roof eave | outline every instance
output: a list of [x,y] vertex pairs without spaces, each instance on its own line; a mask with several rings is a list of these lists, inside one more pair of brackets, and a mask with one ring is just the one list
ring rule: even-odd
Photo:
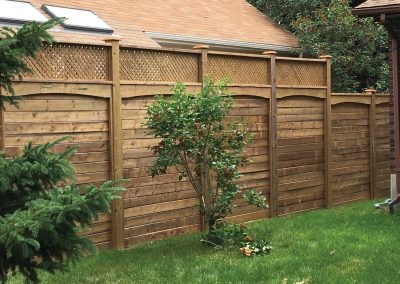
[[400,13],[400,4],[396,4],[394,5],[390,5],[380,6],[361,8],[356,8],[352,9],[353,14],[355,15],[368,17],[369,16],[374,16],[382,14],[389,14]]
[[271,44],[258,43],[241,41],[227,40],[216,39],[206,38],[184,35],[168,34],[156,32],[145,32],[149,37],[156,41],[175,43],[198,44],[206,44],[211,46],[220,47],[232,48],[237,49],[265,50],[269,50],[290,52],[291,51],[298,51],[296,47]]

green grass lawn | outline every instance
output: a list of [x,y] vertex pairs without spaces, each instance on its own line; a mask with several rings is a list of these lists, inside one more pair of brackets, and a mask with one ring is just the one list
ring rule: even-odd
[[[304,283],[400,283],[400,214],[393,215],[372,208],[372,202],[363,202],[326,210],[320,210],[252,223],[248,226],[251,235],[270,240],[274,249],[270,255],[251,258],[242,257],[238,251],[218,251],[206,247],[199,242],[200,235],[183,236],[140,246],[124,251],[107,251],[86,258],[72,267],[70,272],[63,274],[59,273],[55,275],[41,274],[42,283],[211,283],[296,283],[304,281]],[[23,279],[16,276],[9,283],[21,283]]]

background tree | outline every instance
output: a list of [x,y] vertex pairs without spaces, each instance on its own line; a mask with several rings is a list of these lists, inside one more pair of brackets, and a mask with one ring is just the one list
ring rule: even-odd
[[[53,272],[59,269],[65,269],[68,262],[77,260],[82,255],[94,249],[93,243],[78,234],[97,217],[100,212],[110,212],[110,201],[118,197],[117,193],[124,189],[117,186],[120,182],[106,182],[101,187],[89,186],[81,188],[74,185],[75,171],[68,159],[74,152],[76,148],[71,148],[62,153],[55,153],[51,151],[54,146],[66,138],[54,142],[36,146],[26,145],[22,155],[6,159],[4,153],[0,153],[0,281],[5,283],[11,273],[19,270],[29,281],[38,282],[38,270]],[[10,92],[12,96],[0,96],[1,107],[5,102],[16,104],[16,97],[12,88],[12,78],[30,70],[23,61],[25,56],[32,56],[43,45],[42,40],[49,43],[53,40],[46,30],[57,24],[58,19],[41,24],[34,23],[25,25],[18,31],[7,29],[2,30],[3,38],[0,42],[0,86]]]
[[369,18],[358,18],[352,15],[351,6],[359,5],[361,1],[334,0],[249,0],[249,2],[264,12],[273,19],[295,34],[299,39],[300,46],[306,57],[316,57],[323,54],[328,54],[333,57],[332,66],[332,75],[333,91],[338,92],[359,92],[371,86],[379,91],[387,91],[389,86],[388,52],[387,47],[388,36],[383,27]]
[[[251,135],[244,121],[228,122],[227,115],[232,106],[231,98],[226,94],[226,81],[219,81],[214,85],[209,78],[205,81],[200,94],[191,95],[187,93],[184,85],[178,83],[173,90],[173,95],[169,100],[159,96],[156,102],[147,109],[147,121],[146,125],[149,130],[149,135],[161,138],[161,142],[152,148],[157,156],[150,170],[153,177],[160,174],[165,174],[170,167],[176,168],[180,174],[179,180],[188,179],[196,193],[200,203],[200,212],[209,228],[207,239],[216,244],[222,244],[229,234],[237,232],[234,228],[228,226],[224,219],[233,209],[233,201],[243,189],[238,180],[242,176],[239,172],[239,167],[249,162],[244,150],[251,140]],[[244,193],[243,197],[247,202],[260,208],[266,207],[265,198],[254,190],[249,190]]]

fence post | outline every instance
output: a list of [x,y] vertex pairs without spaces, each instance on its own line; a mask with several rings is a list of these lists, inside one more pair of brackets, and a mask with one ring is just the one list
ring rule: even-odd
[[205,77],[208,73],[208,52],[209,46],[205,45],[197,45],[192,48],[196,50],[201,50],[200,58],[199,63],[199,70],[198,75],[199,73],[199,77],[198,79],[200,83],[203,83],[204,79],[204,75]]
[[375,140],[376,114],[376,90],[370,89],[369,89],[365,91],[367,95],[371,95],[371,100],[369,116],[369,129],[370,151],[370,199],[374,199],[375,197],[376,181],[376,157]]
[[[202,51],[200,52],[199,59],[198,82],[202,83],[202,86],[204,83],[204,77],[207,75],[208,71],[208,52],[209,46],[205,45],[198,45],[193,47],[193,49]],[[204,201],[207,204],[211,203],[211,197],[209,193],[206,189],[205,181],[204,179],[200,177],[200,181],[201,185],[203,191]],[[205,216],[200,215],[200,219],[201,229],[203,232],[208,230],[208,228]]]
[[[111,179],[118,180],[123,178],[123,161],[122,138],[122,101],[120,89],[120,50],[119,43],[120,39],[116,38],[111,38],[104,41],[111,44],[111,71],[110,75],[112,82],[112,91],[110,101],[110,133],[111,175]],[[124,218],[123,197],[120,199],[114,200],[112,203],[111,220],[111,237],[112,247],[116,249],[124,249]]]
[[332,116],[331,93],[332,89],[331,80],[331,56],[327,55],[322,55],[319,59],[324,59],[326,62],[325,80],[327,89],[326,90],[325,110],[324,125],[324,137],[325,171],[325,207],[328,208],[332,205],[332,168],[331,164],[332,156],[332,130],[331,126],[332,122]]
[[[0,151],[5,151],[5,128],[4,113],[4,109],[2,108],[0,108]],[[2,96],[2,90],[0,87],[0,96]]]
[[269,158],[270,180],[270,217],[275,217],[279,215],[279,207],[278,184],[278,162],[277,143],[278,145],[277,136],[277,108],[276,85],[276,56],[277,52],[273,51],[267,51],[262,53],[270,58],[270,63],[271,93],[269,107]]

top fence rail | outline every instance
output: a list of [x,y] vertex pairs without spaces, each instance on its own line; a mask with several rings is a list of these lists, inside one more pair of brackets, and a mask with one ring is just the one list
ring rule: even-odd
[[[27,59],[26,62],[33,72],[25,75],[23,79],[46,80],[87,81],[111,81],[111,49],[109,45],[90,45],[57,43],[40,50],[36,57]],[[120,75],[122,81],[167,82],[174,82],[178,81],[186,83],[201,82],[202,56],[202,52],[198,50],[184,50],[160,48],[154,49],[135,47],[120,46]],[[269,56],[220,52],[206,52],[207,60],[207,73],[214,79],[228,78],[231,84],[271,85],[271,68]],[[322,87],[326,86],[325,61],[318,59],[292,58],[286,57],[276,57],[276,70],[277,86],[299,86]]]

